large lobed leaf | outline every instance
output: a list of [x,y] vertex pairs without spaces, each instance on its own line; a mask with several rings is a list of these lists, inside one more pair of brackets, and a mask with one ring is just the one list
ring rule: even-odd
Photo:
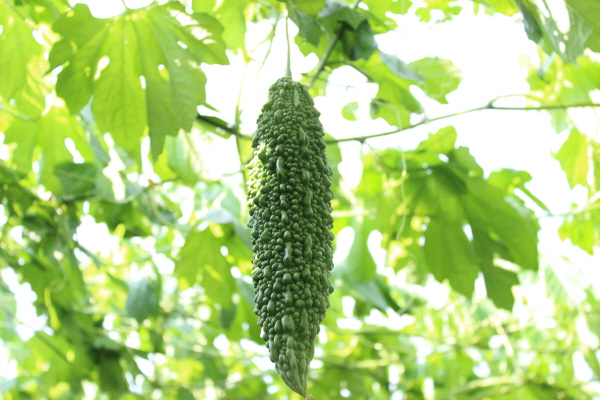
[[139,158],[141,140],[147,128],[151,141],[152,155],[156,158],[162,151],[166,135],[176,136],[180,128],[189,132],[197,114],[196,107],[205,102],[205,92],[206,76],[200,68],[201,63],[216,64],[228,64],[224,51],[225,47],[221,37],[223,29],[217,20],[204,13],[188,15],[180,4],[170,3],[126,14],[105,20],[94,18],[85,4],[78,4],[54,23],[53,29],[64,38],[55,44],[50,55],[51,69],[62,65],[64,69],[58,74],[57,93],[64,98],[71,112],[78,113],[91,99],[94,116],[100,130],[111,134],[117,144],[135,158]]

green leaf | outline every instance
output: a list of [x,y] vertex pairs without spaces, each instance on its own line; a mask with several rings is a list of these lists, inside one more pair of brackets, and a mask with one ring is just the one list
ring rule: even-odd
[[369,235],[372,230],[368,223],[354,218],[350,224],[354,232],[354,239],[347,258],[336,267],[341,271],[344,271],[344,277],[351,282],[358,283],[367,283],[373,280],[376,274],[376,265],[374,260],[369,251],[367,241]]
[[97,170],[95,164],[87,163],[78,164],[76,163],[68,162],[66,163],[60,164],[55,167],[55,173],[62,186],[62,191],[64,196],[78,197],[88,195],[94,190],[96,183],[96,178]]
[[588,155],[588,140],[586,136],[574,128],[570,132],[569,136],[555,155],[555,157],[560,163],[563,170],[566,174],[570,187],[572,188],[579,184],[583,186],[588,186],[587,179],[590,161]]
[[445,21],[450,20],[461,12],[462,7],[458,6],[453,6],[449,5],[455,0],[424,0],[423,2],[425,5],[418,8],[415,13],[420,19],[420,20],[425,22],[429,22],[432,18],[431,13],[434,10],[439,10],[443,12],[444,18],[440,21]]
[[575,61],[584,51],[591,37],[594,33],[594,27],[587,22],[583,17],[571,8],[570,9],[567,5],[570,25],[569,31],[565,43],[565,58],[571,61]]
[[205,102],[205,91],[206,77],[199,67],[200,63],[227,63],[221,36],[223,29],[215,19],[205,14],[187,15],[182,6],[171,2],[164,5],[143,9],[106,20],[96,19],[91,15],[86,5],[78,4],[54,23],[54,30],[65,38],[56,44],[51,55],[53,67],[68,62],[58,76],[57,93],[64,98],[72,113],[79,112],[93,94],[92,109],[99,129],[112,135],[116,143],[135,158],[139,158],[141,138],[148,126],[153,158],[160,154],[166,135],[176,135],[179,129],[190,130],[197,114],[196,107]]
[[476,162],[475,158],[470,154],[469,148],[463,146],[459,146],[459,147],[453,150],[449,156],[451,161],[456,163],[468,171],[469,176],[478,177],[483,177],[483,170],[480,165]]
[[[55,173],[55,166],[65,162],[72,162],[73,157],[65,145],[65,140],[70,138],[75,144],[77,149],[86,160],[90,160],[92,155],[85,134],[76,118],[70,116],[65,108],[53,107],[38,120],[34,122],[15,120],[6,131],[6,143],[17,143],[17,148],[13,154],[12,162],[23,171],[31,171],[33,161],[40,161],[39,182],[56,194],[60,194],[63,188]],[[34,158],[35,150],[40,147],[39,158]]]
[[130,201],[123,204],[116,204],[105,201],[99,201],[93,205],[90,213],[98,223],[105,222],[110,231],[114,231],[117,227],[121,225],[125,228],[124,237],[128,238],[137,236],[144,237],[152,235],[152,231],[150,227],[150,222],[146,215],[143,214],[137,206],[137,202]]
[[429,174],[426,168],[420,167],[420,174],[415,173],[405,182],[405,189],[406,203],[412,213],[421,216],[429,216],[433,218],[456,221],[454,222],[464,221],[465,216],[462,205],[464,195],[466,191],[466,186],[464,181],[458,176],[454,170],[449,168],[442,163],[439,168],[432,169]]
[[299,9],[292,7],[289,11],[290,18],[297,26],[299,30],[299,35],[305,39],[306,41],[314,46],[318,46],[320,41],[321,27],[315,18]]
[[355,114],[358,108],[358,103],[356,102],[352,102],[345,105],[342,110],[342,116],[346,119],[350,121],[355,121],[358,119],[357,118]]
[[524,194],[528,197],[538,206],[546,212],[550,213],[549,208],[538,198],[525,187],[526,183],[532,180],[531,175],[525,171],[521,171],[512,169],[500,169],[502,170],[492,172],[488,178],[488,182],[504,191],[510,195],[514,194],[515,189],[519,189]]
[[423,81],[423,78],[419,72],[415,68],[399,59],[399,58],[393,55],[385,53],[380,51],[379,56],[382,62],[389,67],[389,69],[401,78],[405,79],[410,81],[419,82]]
[[579,34],[583,33],[585,37],[588,32],[585,45],[595,52],[600,52],[600,3],[594,0],[565,0],[570,14],[574,14],[585,22],[588,26],[582,26],[578,24],[573,29],[573,24],[569,34],[569,38],[576,36]]
[[187,389],[183,387],[180,387],[177,393],[177,399],[175,400],[195,400],[195,398],[193,394]]
[[467,181],[469,195],[464,197],[463,206],[471,226],[484,226],[498,238],[506,249],[511,261],[526,269],[537,270],[538,266],[537,233],[539,226],[533,218],[533,214],[517,202],[507,202],[503,192],[480,178],[475,178]]
[[203,166],[202,158],[198,147],[201,143],[198,139],[193,137],[191,133],[181,132],[176,136],[167,138],[167,164],[186,185],[193,186],[200,178],[202,174]]
[[517,13],[518,9],[515,4],[512,0],[486,0],[483,6],[490,7],[494,12],[503,14],[507,16],[511,16]]
[[338,21],[347,23],[353,30],[357,30],[360,24],[365,21],[365,17],[360,13],[356,10],[336,0],[331,1],[327,1],[325,8],[318,14],[322,18],[329,18],[334,19]]
[[407,13],[412,4],[412,0],[365,0],[364,2],[368,7],[369,11],[384,22],[390,29],[394,29],[397,25],[395,21],[387,15],[390,13],[403,15]]
[[447,154],[451,152],[454,148],[455,143],[457,138],[457,134],[456,130],[453,126],[449,126],[441,129],[437,132],[433,134],[430,134],[428,139],[420,143],[416,151],[423,150],[432,153]]
[[410,86],[414,83],[395,74],[390,74],[390,68],[382,60],[381,55],[377,52],[370,57],[367,61],[363,60],[356,61],[353,65],[371,81],[378,84],[378,91],[376,96],[371,105],[371,113],[374,118],[379,117],[383,118],[392,125],[399,126],[404,126],[410,124],[409,113],[418,113],[422,112],[422,107],[420,103],[410,91]]
[[374,35],[369,23],[366,19],[365,21],[361,22],[355,30],[345,29],[342,34],[341,39],[345,54],[347,55],[350,60],[357,60],[362,58],[367,59],[379,48],[375,40]]
[[566,217],[558,231],[561,240],[569,239],[573,245],[577,246],[591,255],[594,254],[594,248],[600,241],[600,212],[581,212],[575,211],[575,213]]
[[159,292],[158,281],[149,279],[148,277],[144,277],[139,280],[129,283],[129,293],[126,304],[127,315],[136,319],[140,323],[149,317],[155,315],[159,309]]
[[293,4],[297,7],[297,9],[311,16],[315,16],[317,14],[322,10],[325,5],[326,1],[324,0],[293,0]]
[[245,44],[246,23],[245,12],[247,6],[251,4],[251,0],[225,0],[221,1],[207,0],[192,0],[192,9],[196,12],[205,12],[209,13],[219,21],[225,28],[222,35],[223,39],[228,45],[229,48],[236,49],[243,48]]
[[[219,315],[219,319],[224,329],[229,330],[232,328],[232,324],[236,316],[237,304],[233,303],[229,307],[225,307],[220,309]],[[234,328],[238,328],[237,326]]]
[[208,228],[202,231],[196,231],[189,234],[176,262],[174,274],[179,280],[179,287],[184,290],[192,286],[199,280],[208,298],[212,301],[219,304],[223,307],[229,307],[232,303],[232,296],[236,289],[235,282],[230,271],[231,266],[220,252],[220,247],[224,245],[220,239],[214,235],[212,229]]
[[442,104],[449,104],[445,96],[457,89],[462,79],[462,72],[449,60],[442,59],[437,57],[427,57],[409,64],[424,78],[418,85],[428,96]]
[[516,3],[523,18],[525,30],[529,39],[535,42],[539,42],[542,37],[542,28],[538,20],[538,15],[539,11],[535,5],[528,0],[516,0]]
[[514,297],[512,293],[512,286],[518,285],[519,281],[517,275],[513,272],[494,265],[494,255],[496,251],[497,244],[491,239],[483,226],[478,227],[473,224],[472,226],[473,240],[473,245],[479,266],[483,274],[486,287],[487,295],[494,303],[497,307],[512,310],[514,303]]
[[13,99],[15,108],[33,118],[37,118],[44,109],[45,105],[45,96],[50,90],[42,80],[42,77],[48,64],[43,57],[44,51],[43,46],[34,39],[32,29],[17,11],[16,7],[10,5],[6,2],[0,2],[0,25],[2,29],[0,36],[0,70],[2,74],[0,81],[0,95],[6,105]]
[[100,384],[100,389],[110,395],[111,399],[119,399],[121,395],[127,392],[129,387],[125,378],[123,369],[119,361],[120,356],[117,352],[105,349],[98,349],[96,352],[97,361]]
[[452,288],[470,298],[474,289],[474,282],[478,275],[479,268],[478,268],[472,246],[462,228],[461,224],[453,221],[437,218],[433,218],[428,224],[425,234],[425,243],[423,248],[428,268],[437,280],[441,282],[448,279]]
[[375,308],[385,313],[390,308],[395,311],[400,310],[400,307],[392,297],[390,292],[390,288],[386,278],[378,274],[370,281],[365,283],[358,283],[352,280],[352,277],[346,276],[347,270],[342,274],[344,284],[341,289],[348,291],[354,298],[361,299]]

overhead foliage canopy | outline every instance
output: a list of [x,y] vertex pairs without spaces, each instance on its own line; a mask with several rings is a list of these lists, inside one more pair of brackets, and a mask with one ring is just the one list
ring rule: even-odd
[[[287,0],[205,0],[157,2],[104,19],[94,16],[87,5],[60,0],[0,0],[0,274],[0,366],[0,398],[9,399],[296,399],[271,367],[256,320],[250,271],[252,258],[245,191],[245,166],[251,157],[252,124],[245,119],[239,99],[232,98],[227,110],[210,105],[210,75],[238,73],[239,66],[266,63],[286,10],[294,27],[293,50],[319,61],[300,78],[314,97],[327,95],[331,75],[350,68],[375,87],[372,97],[365,94],[373,126],[391,125],[389,131],[327,132],[327,152],[332,171],[334,232],[339,239],[332,279],[336,288],[318,339],[308,392],[317,400],[345,397],[367,399],[588,399],[600,395],[600,288],[586,269],[566,260],[545,259],[539,250],[540,218],[553,218],[561,239],[594,256],[600,243],[600,137],[574,110],[598,110],[600,79],[600,6],[595,0],[567,0],[562,9],[537,0],[494,0],[467,2],[444,0]],[[379,48],[381,40],[409,16],[430,27],[466,16],[491,16],[522,25],[527,38],[537,44],[539,62],[530,68],[523,106],[507,106],[495,99],[480,107],[427,119],[427,104],[447,105],[465,77],[453,61],[431,54],[411,62]],[[533,179],[529,172],[506,168],[486,173],[451,123],[452,117],[484,111],[548,112],[554,129],[566,139],[554,156],[564,173],[554,180],[564,180],[586,199],[566,214],[556,215],[527,186]],[[448,122],[415,146],[372,147],[369,140],[407,131],[436,121]],[[339,167],[342,162],[362,166],[360,182],[351,186]],[[340,107],[345,120],[365,122],[355,101]],[[257,59],[248,38],[259,36],[267,48],[265,60]],[[344,142],[360,143],[360,158],[342,159]],[[227,162],[230,173],[214,172]]]

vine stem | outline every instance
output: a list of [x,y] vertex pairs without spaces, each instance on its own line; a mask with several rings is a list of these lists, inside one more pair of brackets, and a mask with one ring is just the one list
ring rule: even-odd
[[582,103],[566,105],[551,105],[535,107],[512,107],[496,106],[491,103],[486,105],[429,119],[427,118],[417,123],[390,131],[376,134],[337,139],[332,139],[324,141],[328,144],[331,144],[350,141],[357,141],[361,142],[368,139],[385,136],[406,131],[417,127],[426,124],[453,117],[474,112],[486,110],[515,111],[528,111],[551,110],[562,110],[570,108],[600,107],[600,104],[590,103]]
[[[551,105],[535,107],[501,107],[488,103],[487,105],[445,115],[429,119],[425,119],[415,124],[411,125],[391,131],[369,135],[347,138],[326,140],[326,144],[332,144],[350,141],[363,141],[372,138],[385,136],[406,131],[422,125],[441,120],[461,115],[484,110],[519,111],[561,110],[565,110],[571,108],[591,108],[600,107],[600,103],[583,103],[560,105]],[[244,135],[238,130],[228,125],[224,125],[212,120],[206,116],[201,115],[197,115],[197,119],[221,129],[226,132],[236,136],[241,139],[248,140],[252,139],[252,135]]]

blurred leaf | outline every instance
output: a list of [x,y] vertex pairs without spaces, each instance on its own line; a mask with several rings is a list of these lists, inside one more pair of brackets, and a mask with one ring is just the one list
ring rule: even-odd
[[443,12],[444,18],[442,21],[450,20],[461,12],[462,8],[461,6],[453,6],[449,5],[455,0],[424,0],[424,6],[419,7],[414,13],[419,17],[421,21],[428,22],[432,19],[431,12],[434,10],[439,10]]
[[374,307],[383,312],[386,312],[389,307],[396,312],[400,310],[400,307],[394,299],[392,298],[389,285],[386,279],[377,273],[374,279],[366,283],[354,283],[346,288],[346,290],[350,291],[355,297],[360,298],[369,303]]
[[423,78],[420,74],[415,68],[399,59],[399,58],[393,55],[385,53],[380,51],[379,56],[382,62],[389,67],[389,69],[401,78],[416,82],[419,82],[423,80]]
[[542,37],[542,28],[539,23],[537,15],[539,11],[529,0],[516,0],[516,3],[522,16],[523,16],[525,30],[529,39],[537,43]]
[[356,102],[352,102],[345,105],[342,110],[342,116],[346,119],[350,121],[356,121],[357,119],[355,114],[358,108],[358,103]]
[[498,307],[511,311],[514,304],[514,298],[511,287],[519,284],[519,280],[516,273],[499,267],[494,264],[494,255],[498,252],[496,249],[498,245],[494,242],[482,228],[472,224],[473,236],[473,245],[479,266],[483,274],[485,282],[487,295],[494,303]]
[[395,21],[387,13],[400,14],[406,14],[412,5],[412,0],[365,0],[364,3],[367,4],[369,11],[375,16],[383,21],[390,29],[394,29],[397,25]]
[[341,37],[341,41],[345,52],[349,59],[354,61],[362,58],[367,59],[379,48],[376,41],[375,42],[374,34],[367,20],[361,22],[355,30],[348,29],[344,29]]
[[62,186],[64,195],[76,197],[88,195],[94,190],[96,183],[96,178],[97,170],[95,165],[90,163],[82,163],[80,164],[69,162],[67,163],[60,164],[55,167],[55,173]]
[[7,106],[12,99],[15,108],[33,118],[38,118],[45,106],[45,96],[50,90],[41,78],[47,66],[47,62],[44,58],[44,47],[34,39],[32,28],[22,17],[16,8],[7,2],[0,2],[0,25],[2,29],[0,36],[0,71],[2,71],[2,79],[0,79],[0,94]]
[[354,232],[354,238],[348,255],[345,260],[340,263],[336,268],[344,272],[344,277],[351,282],[358,283],[366,283],[372,281],[376,273],[376,265],[368,249],[367,240],[369,235],[372,230],[368,224],[361,220],[353,218],[350,226],[351,226]]
[[186,185],[193,186],[200,179],[203,169],[203,163],[199,148],[201,141],[197,138],[197,134],[193,134],[180,131],[178,135],[174,137],[167,137],[166,143],[167,161],[168,165]]
[[437,132],[433,134],[430,134],[427,140],[421,142],[417,148],[417,150],[423,150],[432,153],[448,154],[453,150],[457,138],[457,134],[456,130],[453,126],[449,126],[441,129]]
[[230,271],[230,266],[220,251],[222,243],[213,233],[210,228],[200,231],[194,231],[189,234],[176,262],[174,274],[179,280],[179,287],[184,290],[192,286],[199,280],[208,298],[212,301],[219,304],[223,307],[230,307],[232,303],[232,296],[235,291],[235,282]]
[[[569,239],[574,245],[579,247],[590,255],[594,253],[594,247],[600,243],[600,212],[588,211],[580,211],[574,207],[574,212],[566,217],[558,230],[559,236],[563,241]],[[597,206],[599,203],[592,203],[591,207]]]
[[503,14],[507,16],[511,16],[517,13],[518,9],[515,3],[511,0],[486,0],[484,4],[485,7],[489,7],[495,12]]
[[296,8],[297,7],[292,7],[289,11],[290,18],[298,27],[299,31],[299,35],[303,38],[309,43],[315,46],[319,46],[321,32],[321,28],[317,20],[308,13]]
[[195,398],[193,394],[187,389],[183,387],[180,387],[177,393],[177,400],[195,400]]
[[371,114],[373,118],[382,117],[389,123],[395,126],[404,126],[410,123],[409,117],[410,113],[418,113],[422,112],[422,107],[420,103],[411,92],[409,88],[412,82],[390,73],[390,69],[382,60],[379,54],[375,52],[367,61],[363,60],[359,60],[355,62],[357,69],[365,75],[369,80],[378,84],[378,91],[376,97],[371,104]]
[[570,186],[572,188],[579,184],[583,186],[587,186],[587,178],[589,166],[588,149],[588,141],[585,135],[581,133],[575,128],[570,132],[569,136],[554,157],[560,162],[562,168],[565,172]]
[[109,350],[103,349],[99,349],[95,352],[98,359],[98,368],[100,384],[100,389],[110,394],[111,399],[119,399],[121,395],[127,392],[129,387],[125,378],[123,369],[119,361],[120,358],[119,353]]
[[419,82],[419,86],[428,96],[442,104],[449,104],[445,96],[457,89],[462,79],[462,72],[449,60],[442,59],[437,57],[426,57],[409,64],[424,78]]
[[541,200],[528,190],[525,186],[526,183],[532,180],[531,176],[528,172],[511,169],[500,169],[502,170],[493,171],[488,178],[488,182],[492,185],[498,187],[510,195],[514,194],[515,189],[518,189],[529,198],[538,206],[546,212],[550,213],[549,209]]
[[138,236],[143,237],[152,235],[149,218],[142,213],[138,206],[137,202],[132,201],[121,204],[113,203],[102,200],[93,204],[90,213],[98,223],[105,222],[110,231],[115,231],[121,225],[125,228],[124,237],[133,237]]
[[504,245],[511,261],[526,269],[538,270],[537,232],[539,227],[536,221],[532,218],[532,214],[518,204],[508,203],[500,190],[490,185],[482,179],[472,179],[467,182],[470,195],[464,199],[464,208],[472,225],[484,226],[497,237]]
[[237,305],[238,304],[232,303],[229,307],[223,308],[220,311],[219,315],[220,321],[224,329],[228,330],[232,327],[232,323],[236,317]]
[[159,309],[159,294],[158,281],[154,280],[151,281],[148,277],[143,277],[142,279],[129,283],[129,293],[126,304],[127,315],[136,319],[140,323],[150,316],[156,315]]
[[569,32],[569,37],[580,38],[586,38],[585,45],[595,52],[600,52],[600,4],[593,0],[566,0],[566,2],[570,15],[574,15],[585,22],[583,26],[580,22],[575,24],[571,23],[571,29]]
[[52,107],[38,120],[34,122],[14,121],[6,131],[5,143],[17,143],[17,148],[12,156],[12,161],[16,166],[25,171],[31,171],[36,147],[41,148],[39,161],[40,163],[39,182],[52,192],[60,194],[63,188],[55,173],[55,167],[65,162],[71,162],[73,157],[65,145],[65,141],[70,138],[75,144],[76,148],[86,160],[91,159],[91,151],[83,130],[76,119],[68,114],[66,108]]
[[322,10],[325,5],[326,1],[324,0],[293,0],[293,4],[301,11],[309,15],[314,16]]
[[224,41],[228,48],[237,49],[241,48],[245,46],[246,23],[245,13],[246,7],[252,2],[249,0],[226,0],[222,1],[206,0],[192,0],[192,7],[195,12],[205,12],[209,13],[218,20],[221,25],[225,28],[222,35]]
[[338,21],[347,23],[353,30],[358,30],[361,23],[365,21],[365,17],[360,13],[356,10],[348,6],[337,0],[331,0],[326,2],[325,8],[318,14],[322,18],[330,18],[334,19]]
[[472,247],[460,224],[449,220],[441,219],[432,219],[427,226],[425,234],[425,243],[423,247],[428,267],[437,280],[441,282],[447,278],[454,289],[468,297],[472,295],[474,288],[474,282],[477,277],[479,269],[476,262]]

